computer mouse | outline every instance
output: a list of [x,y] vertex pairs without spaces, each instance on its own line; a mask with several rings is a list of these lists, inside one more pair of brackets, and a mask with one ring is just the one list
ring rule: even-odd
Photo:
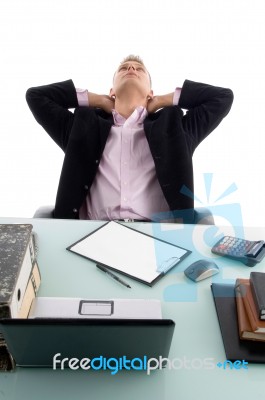
[[219,271],[219,267],[212,261],[202,259],[195,262],[188,267],[186,269],[184,272],[187,277],[192,280],[196,282],[197,282],[212,276],[218,273]]

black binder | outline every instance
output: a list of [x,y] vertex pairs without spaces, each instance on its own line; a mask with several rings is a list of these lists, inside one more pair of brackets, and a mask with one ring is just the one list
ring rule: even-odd
[[15,319],[0,319],[0,328],[5,336],[8,347],[18,366],[31,367],[52,367],[54,354],[60,353],[62,358],[76,358],[80,360],[85,357],[92,359],[102,356],[108,359],[114,357],[118,359],[124,356],[131,360],[135,358],[168,358],[176,322],[170,319],[103,319],[49,318]]

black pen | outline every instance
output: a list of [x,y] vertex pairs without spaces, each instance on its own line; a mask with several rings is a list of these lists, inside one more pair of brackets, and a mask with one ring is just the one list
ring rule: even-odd
[[131,288],[131,286],[127,283],[114,274],[109,270],[103,266],[99,264],[96,264],[96,267],[100,269],[100,270],[104,272],[108,275],[113,279],[120,283],[128,288]]

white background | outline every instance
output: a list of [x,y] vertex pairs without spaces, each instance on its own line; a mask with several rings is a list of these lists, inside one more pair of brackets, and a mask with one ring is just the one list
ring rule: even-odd
[[[227,87],[233,90],[235,98],[231,112],[211,136],[202,143],[194,155],[195,193],[202,201],[202,206],[227,203],[241,203],[244,225],[265,225],[264,202],[264,166],[265,62],[264,58],[265,40],[265,13],[263,9],[264,0],[185,0],[181,1],[159,0],[99,0],[95,1],[81,0],[70,1],[66,0],[2,0],[0,4],[1,76],[0,100],[1,104],[0,185],[0,216],[31,217],[38,206],[54,203],[63,157],[63,153],[36,122],[26,104],[25,95],[27,88],[72,78],[76,86],[100,93],[109,93],[113,74],[121,59],[131,53],[140,55],[151,73],[155,95],[171,92],[186,79]],[[203,173],[213,173],[212,190],[208,202],[204,186]],[[232,183],[238,187],[236,191],[218,202],[213,203]]]

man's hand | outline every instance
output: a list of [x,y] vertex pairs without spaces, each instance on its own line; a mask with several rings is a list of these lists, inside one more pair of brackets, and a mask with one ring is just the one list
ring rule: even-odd
[[153,113],[159,109],[168,106],[173,105],[173,97],[174,93],[170,93],[168,94],[159,96],[155,96],[149,100],[148,99],[147,108],[148,113]]
[[147,112],[149,113],[153,113],[159,109],[160,107],[161,109],[160,105],[159,96],[154,96],[154,97],[149,100],[148,99],[147,108]]
[[115,107],[115,100],[109,96],[107,95],[101,95],[100,109],[101,107],[105,112],[109,113],[113,112],[112,111]]
[[111,113],[115,106],[115,100],[109,96],[107,95],[100,95],[90,92],[88,92],[88,98],[89,106],[103,109],[105,112],[110,113]]

